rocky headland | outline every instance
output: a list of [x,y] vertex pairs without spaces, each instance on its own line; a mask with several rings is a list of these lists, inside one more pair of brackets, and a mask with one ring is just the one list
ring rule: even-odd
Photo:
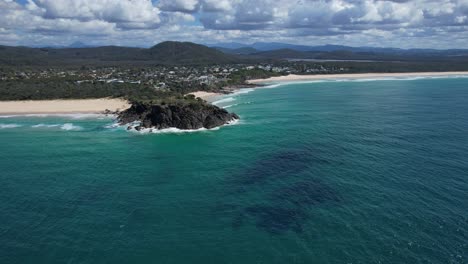
[[168,104],[145,102],[133,102],[131,107],[124,111],[118,113],[118,121],[121,125],[134,124],[138,125],[129,125],[128,129],[142,130],[143,129],[157,129],[176,128],[184,130],[189,130],[205,128],[209,129],[221,126],[229,123],[240,118],[234,113],[230,113],[226,110],[202,101],[191,101],[189,102],[180,102]]

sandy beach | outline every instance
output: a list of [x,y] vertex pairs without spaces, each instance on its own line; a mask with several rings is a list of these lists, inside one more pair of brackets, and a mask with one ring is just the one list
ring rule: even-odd
[[114,111],[127,109],[130,105],[127,101],[120,99],[112,99],[104,98],[102,99],[84,99],[62,100],[51,100],[17,101],[0,101],[0,114],[56,114],[79,113],[103,113],[106,109]]
[[215,101],[217,97],[224,95],[220,93],[209,92],[203,91],[199,91],[190,93],[188,93],[194,95],[195,97],[199,97],[206,101],[211,102]]
[[461,72],[426,72],[404,73],[362,73],[356,74],[328,74],[306,75],[295,75],[293,74],[285,76],[273,77],[265,79],[259,79],[249,80],[248,83],[255,84],[278,82],[302,81],[313,80],[318,80],[341,79],[358,79],[381,78],[385,78],[389,77],[394,78],[402,77],[400,78],[409,77],[426,77],[435,76],[433,77],[442,76],[451,76],[468,75],[468,71]]

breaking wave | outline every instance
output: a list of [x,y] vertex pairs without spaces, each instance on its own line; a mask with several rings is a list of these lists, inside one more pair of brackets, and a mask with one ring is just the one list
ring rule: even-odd
[[71,123],[65,123],[67,124],[63,124],[63,125],[59,127],[63,130],[69,131],[72,130],[81,130],[82,128],[82,127],[74,125]]
[[23,125],[15,124],[0,124],[0,129],[16,128],[20,127]]
[[228,98],[224,98],[213,102],[212,104],[214,105],[218,105],[224,103],[235,101],[235,98],[233,97],[226,97]]
[[134,129],[127,130],[129,131],[129,132],[141,134],[181,134],[198,132],[209,131],[214,131],[218,130],[223,127],[235,125],[240,123],[240,119],[233,119],[226,124],[219,127],[212,128],[212,129],[203,128],[197,129],[188,129],[188,130],[176,128],[157,129],[151,128],[145,128],[138,131]]
[[232,95],[236,96],[234,95],[246,94],[251,92],[255,90],[252,88],[243,88],[245,89],[241,89],[237,91],[236,91],[230,95]]
[[59,124],[41,124],[43,123],[39,124],[30,126],[33,128],[46,128],[57,127],[61,125]]
[[386,81],[408,81],[430,79],[451,79],[468,78],[468,75],[450,75],[442,76],[444,75],[436,76],[419,76],[416,75],[412,76],[393,76],[395,77],[390,76],[362,78],[342,78],[338,77],[331,79],[308,79],[300,80],[282,81],[272,82],[266,83],[267,85],[260,88],[275,88],[279,86],[293,84],[300,84],[319,83],[342,82],[363,82]]
[[0,118],[8,118],[29,117],[38,117],[42,118],[49,117],[62,117],[72,119],[102,119],[107,117],[108,118],[113,118],[116,116],[114,115],[99,114],[85,113],[75,113],[71,114],[24,114],[4,115],[0,115]]

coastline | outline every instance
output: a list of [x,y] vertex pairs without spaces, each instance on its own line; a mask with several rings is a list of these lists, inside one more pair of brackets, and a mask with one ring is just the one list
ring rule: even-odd
[[18,101],[0,101],[0,115],[6,115],[4,114],[15,115],[40,114],[73,114],[77,113],[90,114],[99,114],[104,113],[108,110],[114,112],[124,110],[130,107],[130,105],[126,100],[120,99],[102,98],[100,99],[72,99],[68,100],[64,99],[56,100],[40,100]]
[[197,92],[188,93],[194,95],[195,97],[199,97],[204,100],[210,103],[214,102],[215,101],[221,96],[225,95],[226,94],[212,92],[200,91],[195,91]]
[[283,82],[300,81],[323,80],[346,79],[366,79],[370,78],[407,77],[441,77],[448,76],[446,77],[464,75],[468,76],[468,71],[458,71],[456,72],[421,72],[399,73],[363,73],[341,74],[328,74],[306,75],[298,75],[292,74],[284,76],[272,77],[265,79],[258,79],[248,80],[247,83],[252,84],[279,83]]
[[[131,106],[126,100],[114,98],[102,98],[98,99],[68,99],[46,100],[10,101],[0,101],[0,115],[17,115],[40,114],[102,114],[108,111],[113,112],[121,111],[127,109]],[[397,78],[420,77],[441,77],[468,76],[468,71],[455,71],[451,72],[421,72],[399,73],[366,73],[344,74],[328,74],[306,75],[296,75],[292,74],[285,76],[272,77],[265,79],[255,79],[247,81],[247,85],[257,85],[261,88],[265,84],[289,82],[295,82],[319,80],[352,80],[382,78]],[[223,93],[200,91],[189,93],[208,102],[213,103],[221,97],[227,95]],[[236,93],[234,89],[230,93]]]

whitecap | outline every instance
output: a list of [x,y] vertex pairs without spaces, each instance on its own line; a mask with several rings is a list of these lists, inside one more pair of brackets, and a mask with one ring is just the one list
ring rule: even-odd
[[303,80],[281,81],[265,83],[268,85],[261,87],[264,88],[275,88],[279,86],[294,84],[305,84],[318,83],[341,82],[363,82],[386,81],[408,81],[430,79],[451,79],[468,78],[468,75],[440,75],[434,76],[426,75],[428,76],[420,75],[418,77],[417,72],[415,75],[407,76],[384,76],[380,77],[378,76],[370,78],[362,78],[344,77],[342,78],[337,76],[336,78],[332,79],[321,79],[309,80],[305,79]]
[[232,120],[221,126],[209,129],[205,128],[195,129],[181,129],[173,127],[171,128],[160,129],[148,128],[144,128],[139,131],[133,128],[135,127],[131,125],[130,124],[131,129],[127,131],[129,131],[134,133],[145,134],[175,134],[192,133],[196,132],[213,131],[219,130],[221,127],[234,125],[239,124],[239,119],[232,119]]
[[63,130],[69,131],[72,130],[81,130],[82,128],[82,127],[74,125],[71,123],[65,123],[67,124],[63,124],[60,128]]
[[239,104],[231,104],[233,105],[228,105],[221,107],[225,109],[235,106],[236,106]]
[[279,86],[292,83],[293,82],[289,82],[285,83],[277,83],[269,84],[265,86],[261,86],[260,88],[275,88]]
[[33,128],[44,128],[42,127],[49,128],[61,126],[58,124],[45,124],[41,123],[39,124],[30,126]]
[[244,88],[239,90],[238,90],[231,94],[233,95],[237,95],[250,93],[251,92],[255,90],[251,88]]
[[235,101],[235,98],[233,97],[226,97],[228,98],[224,98],[213,102],[213,103],[211,104],[216,105],[229,102]]
[[0,124],[0,129],[16,128],[20,127],[23,125],[15,124]]
[[104,128],[111,129],[120,127],[119,123],[110,123],[112,124],[105,125]]
[[73,119],[102,119],[107,117],[112,118],[116,117],[116,115],[110,114],[109,115],[103,114],[85,113],[81,113],[61,114],[57,114],[53,113],[49,114],[43,113],[45,114],[22,114],[8,115],[4,115],[0,116],[0,118],[4,118],[25,117],[37,117],[41,118],[50,117],[61,117]]
[[71,114],[63,115],[63,116],[72,118],[73,119],[102,119],[105,117],[113,118],[117,116],[116,115],[110,114],[106,116],[105,114],[85,114],[87,113],[83,114],[78,113],[76,114]]

